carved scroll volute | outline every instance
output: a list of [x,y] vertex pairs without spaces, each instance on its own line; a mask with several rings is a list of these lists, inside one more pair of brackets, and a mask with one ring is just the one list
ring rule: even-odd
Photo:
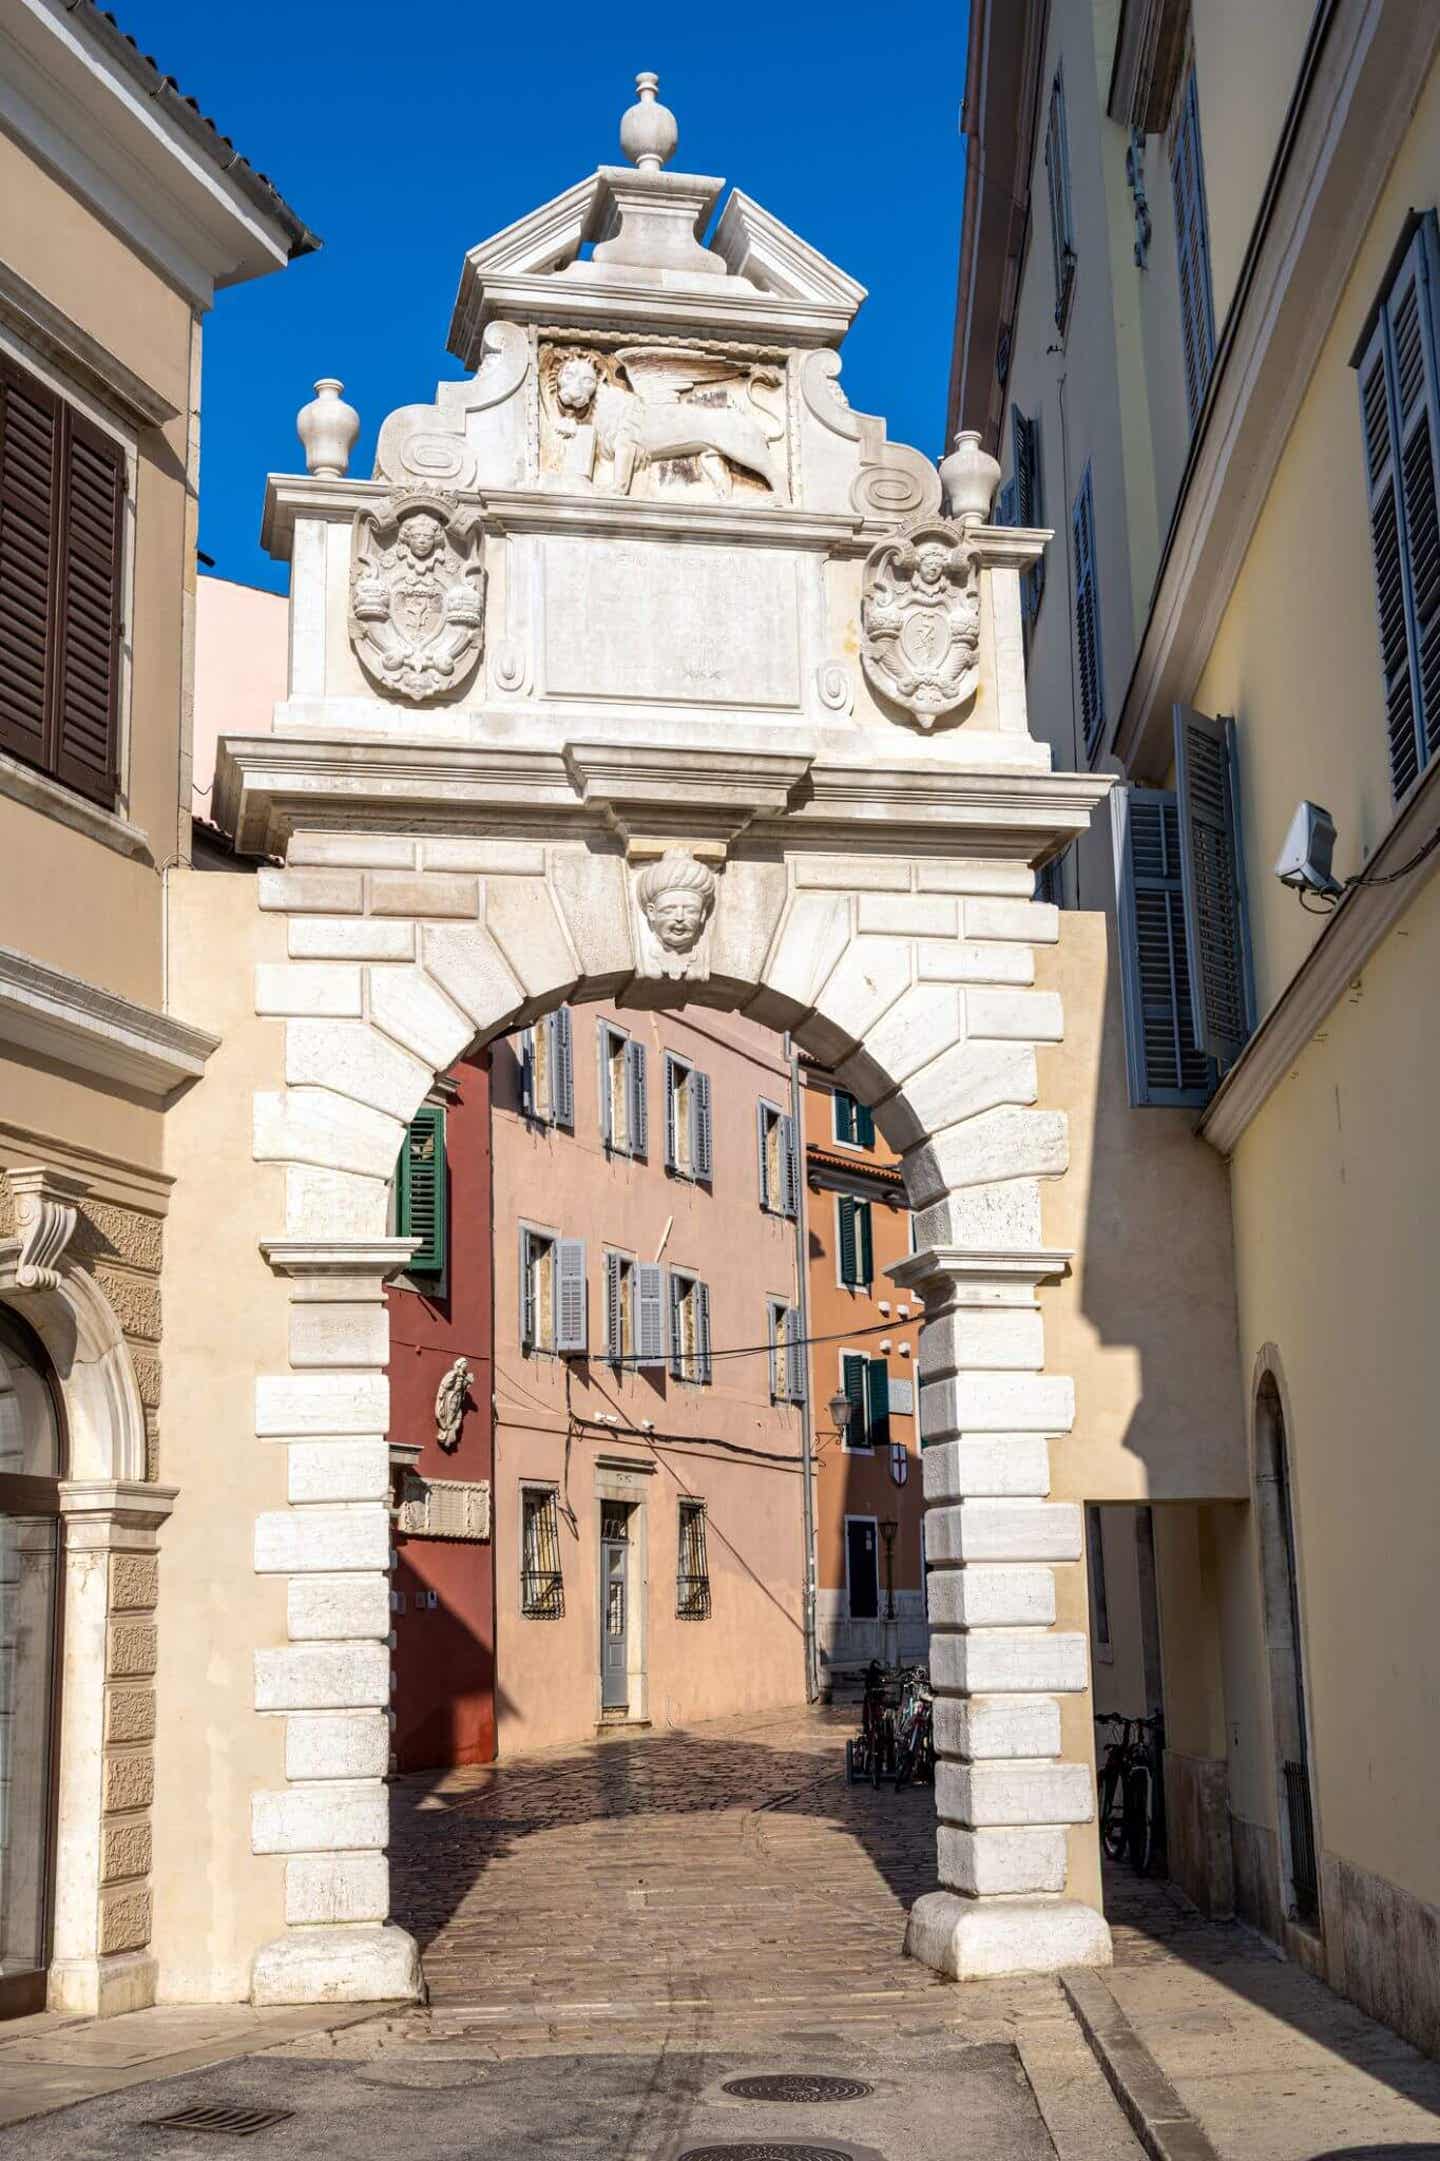
[[882,696],[905,710],[923,730],[973,700],[978,684],[980,610],[976,551],[963,532],[953,525],[924,522],[874,547],[865,564],[861,613],[861,659],[867,679]]
[[15,1206],[20,1251],[16,1268],[16,1284],[22,1290],[55,1289],[61,1280],[62,1264],[76,1227],[80,1204],[90,1190],[89,1181],[42,1166],[14,1168],[7,1175]]

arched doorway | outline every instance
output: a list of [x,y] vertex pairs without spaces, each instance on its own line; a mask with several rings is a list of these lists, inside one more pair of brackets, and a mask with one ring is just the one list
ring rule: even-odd
[[1282,1905],[1287,1918],[1314,1930],[1320,1923],[1318,1869],[1306,1711],[1293,1508],[1284,1407],[1274,1373],[1267,1369],[1260,1380],[1256,1401],[1255,1471],[1264,1621],[1276,1757],[1278,1840]]
[[45,2006],[53,1905],[54,1779],[60,1624],[60,1485],[65,1447],[58,1391],[40,1343],[18,1319],[0,1307],[0,2018],[36,2011]]

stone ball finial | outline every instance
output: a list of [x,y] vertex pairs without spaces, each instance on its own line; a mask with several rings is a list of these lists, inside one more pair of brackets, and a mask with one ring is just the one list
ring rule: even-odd
[[340,395],[344,385],[338,378],[323,378],[314,383],[315,397],[301,409],[297,416],[297,432],[304,448],[308,473],[316,477],[341,478],[346,475],[350,455],[360,430],[359,414]]
[[646,71],[636,76],[637,102],[624,113],[620,126],[620,143],[624,155],[642,171],[659,171],[674,156],[678,143],[678,125],[673,114],[663,105],[657,102],[658,74]]
[[977,430],[961,430],[956,434],[954,448],[940,463],[938,467],[948,514],[963,526],[985,523],[989,516],[992,502],[1001,477],[1001,467],[995,459],[980,448],[981,436]]

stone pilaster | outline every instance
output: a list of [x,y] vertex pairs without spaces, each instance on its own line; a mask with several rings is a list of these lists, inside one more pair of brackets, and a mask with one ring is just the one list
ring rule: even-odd
[[287,1644],[255,1651],[256,1710],[286,1721],[286,1786],[253,1796],[251,1832],[254,1851],[284,1856],[286,1935],[260,1947],[251,1985],[256,2004],[409,1999],[420,1993],[419,1956],[412,1938],[389,1923],[388,1834],[390,1564],[386,1278],[410,1256],[413,1241],[387,1239],[366,1241],[275,1240],[264,1247],[270,1266],[291,1279],[290,1372],[256,1380],[256,1430],[259,1443],[286,1447],[288,1505],[256,1520],[255,1569],[286,1577]]
[[1010,1250],[931,1245],[889,1272],[897,1283],[921,1290],[927,1309],[920,1350],[925,1522],[935,1714],[938,1871],[943,1888],[915,1903],[906,1939],[910,1954],[958,1979],[1110,1962],[1110,1936],[1101,1914],[1066,1895],[1068,1827],[1095,1816],[1091,1766],[1062,1761],[1059,1696],[1087,1686],[1086,1638],[1055,1629],[1055,1566],[1078,1563],[1083,1545],[1079,1506],[1050,1500],[1049,1442],[1073,1423],[1073,1388],[1069,1379],[1047,1374],[1036,1286],[1062,1270],[1068,1257],[1037,1245]]

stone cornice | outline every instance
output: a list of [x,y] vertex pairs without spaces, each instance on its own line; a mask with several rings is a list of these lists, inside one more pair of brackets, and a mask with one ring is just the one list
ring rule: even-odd
[[794,751],[732,751],[709,759],[695,742],[643,747],[577,742],[552,750],[465,743],[410,743],[379,738],[225,738],[217,761],[216,818],[243,855],[280,855],[296,828],[581,838],[588,833],[691,834],[801,852],[826,852],[839,844],[977,856],[1022,854],[1038,867],[1083,830],[1113,781],[1105,775],[971,769],[936,761],[887,767],[866,759],[861,745],[852,764],[815,756],[798,730]]
[[74,322],[8,264],[0,263],[0,320],[14,327],[22,337],[70,378],[132,424],[139,427],[158,426],[176,417],[180,409],[149,385],[97,339]]
[[275,1274],[293,1276],[347,1274],[372,1274],[383,1277],[398,1272],[417,1250],[420,1240],[408,1237],[354,1240],[261,1239],[260,1251]]
[[161,1101],[183,1083],[199,1077],[220,1038],[7,948],[0,947],[0,1043],[13,1044],[82,1071],[123,1085]]
[[1270,486],[1414,102],[1440,41],[1440,11],[1405,0],[1337,0],[1297,96],[1225,329],[1163,552],[1148,618],[1109,747],[1136,779],[1158,781],[1168,764],[1172,706],[1191,699],[1232,594]]
[[0,796],[17,801],[123,856],[149,857],[148,835],[142,829],[6,754],[0,752]]
[[918,1291],[928,1308],[937,1309],[950,1304],[1034,1304],[1034,1290],[1042,1282],[1063,1277],[1074,1255],[1070,1249],[984,1249],[944,1246],[921,1249],[883,1271],[901,1289]]
[[536,325],[563,324],[580,332],[614,327],[649,334],[666,331],[751,339],[769,339],[797,349],[840,345],[856,310],[845,302],[790,298],[749,289],[737,279],[697,277],[688,291],[649,283],[623,283],[619,278],[500,273],[485,279],[483,298],[466,320],[472,342],[496,319]]
[[[1392,885],[1362,885],[1350,888],[1338,903],[1310,951],[1225,1078],[1198,1123],[1198,1132],[1222,1154],[1229,1154],[1279,1082],[1283,1080],[1345,990],[1352,984],[1390,929],[1440,867],[1439,850],[1415,874]],[[1365,877],[1388,876],[1440,830],[1440,764],[1437,760],[1416,783],[1389,832],[1366,866]]]

